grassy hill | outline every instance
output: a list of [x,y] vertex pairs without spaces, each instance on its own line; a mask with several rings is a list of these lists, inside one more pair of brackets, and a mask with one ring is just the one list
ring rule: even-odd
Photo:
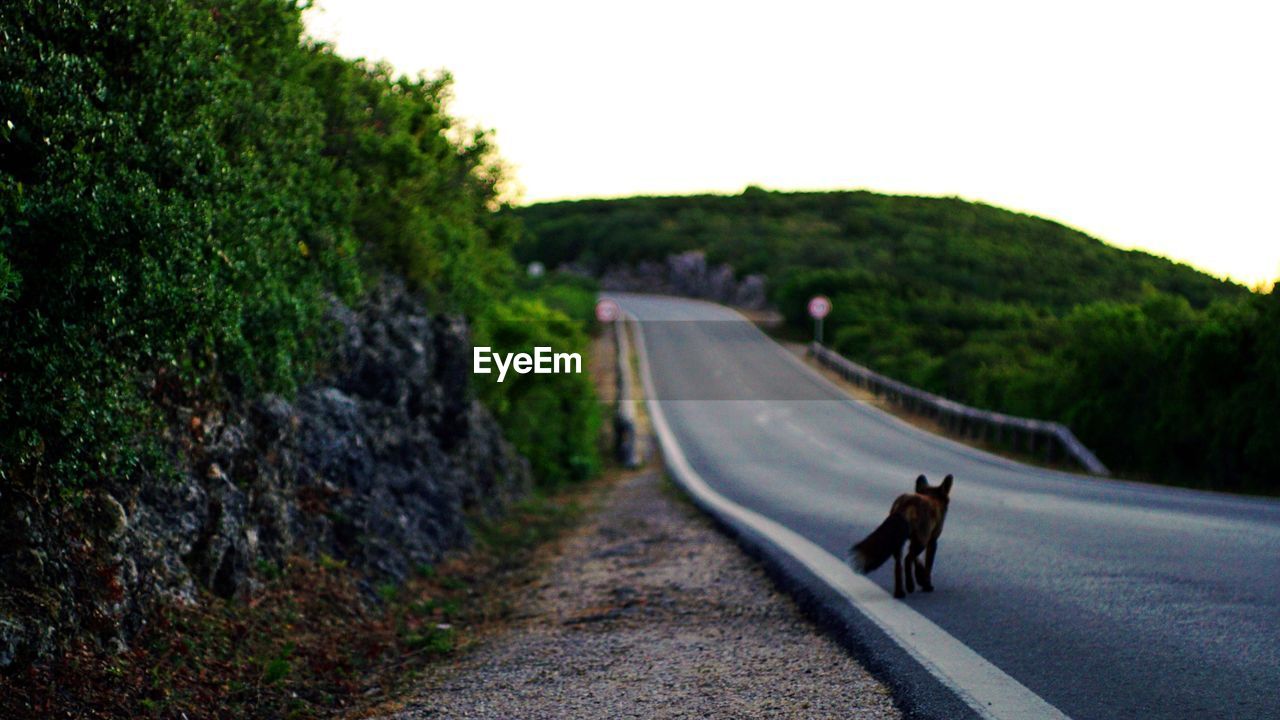
[[[831,296],[835,308],[826,325],[829,342],[841,352],[890,375],[941,394],[987,408],[1066,421],[1110,464],[1131,473],[1217,487],[1261,487],[1266,447],[1278,447],[1276,425],[1242,400],[1228,409],[1216,399],[1238,396],[1241,386],[1276,387],[1276,367],[1258,350],[1277,335],[1265,323],[1275,316],[1276,295],[1259,296],[1238,285],[1148,253],[1118,249],[1057,222],[958,199],[891,196],[862,191],[783,193],[750,188],[738,196],[646,197],[549,203],[515,209],[527,229],[515,251],[518,259],[555,265],[573,261],[598,271],[691,249],[704,249],[712,262],[727,262],[741,273],[762,272],[770,277],[770,296],[795,328],[808,328],[803,303],[816,292]],[[1213,440],[1188,437],[1201,427]],[[1215,417],[1233,429],[1206,427]]]

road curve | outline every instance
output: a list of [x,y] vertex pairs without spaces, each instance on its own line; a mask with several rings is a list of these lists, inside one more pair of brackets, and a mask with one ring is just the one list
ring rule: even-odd
[[[919,431],[873,408],[854,402],[798,363],[734,311],[708,303],[672,298],[610,293],[641,325],[656,398],[691,467],[719,494],[790,529],[836,556],[882,520],[890,504],[922,471],[935,481],[950,472],[956,477],[949,517],[939,547],[934,594],[914,593],[904,602],[1015,680],[1072,718],[1280,717],[1280,502],[1072,475],[1022,465]],[[891,587],[890,569],[872,575],[883,588]]]

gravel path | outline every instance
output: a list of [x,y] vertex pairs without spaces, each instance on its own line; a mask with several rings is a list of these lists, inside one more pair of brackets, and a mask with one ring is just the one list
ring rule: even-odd
[[431,671],[418,694],[395,719],[430,718],[899,718],[886,688],[802,616],[792,602],[777,591],[761,569],[692,507],[674,497],[656,472],[648,470],[620,479],[596,513],[572,536],[514,625],[463,653],[454,664]]

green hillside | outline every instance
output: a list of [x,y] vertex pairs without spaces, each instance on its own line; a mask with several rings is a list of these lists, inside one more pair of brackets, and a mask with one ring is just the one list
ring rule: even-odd
[[1148,253],[1116,249],[1080,232],[1051,221],[959,199],[892,196],[866,192],[778,193],[751,188],[737,196],[644,197],[615,200],[590,200],[539,204],[518,210],[532,237],[518,249],[518,255],[550,264],[577,260],[598,268],[647,259],[662,259],[666,254],[695,248],[706,249],[712,262],[729,262],[742,273],[764,272],[776,281],[803,269],[857,269],[930,295],[945,291],[992,302],[1023,303],[1059,311],[1097,299],[1138,299],[1145,284],[1186,297],[1195,307],[1203,307],[1214,299],[1239,296],[1245,289]]
[[1066,421],[1113,466],[1132,474],[1199,485],[1267,489],[1279,432],[1267,413],[1240,395],[1245,386],[1264,391],[1280,386],[1276,364],[1260,348],[1277,340],[1277,295],[1260,296],[1189,267],[1142,252],[1120,250],[1056,222],[953,198],[889,196],[866,192],[779,193],[752,188],[737,196],[652,197],[549,203],[517,209],[527,234],[516,248],[517,259],[555,265],[572,261],[598,271],[691,249],[705,249],[711,262],[727,262],[740,273],[767,273],[772,299],[796,328],[808,328],[803,302],[816,293],[828,294],[835,308],[828,321],[827,339],[840,352],[909,383],[985,408]]

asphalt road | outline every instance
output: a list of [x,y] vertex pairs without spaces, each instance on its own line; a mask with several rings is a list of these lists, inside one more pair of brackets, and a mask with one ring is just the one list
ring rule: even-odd
[[[1042,698],[1073,718],[1280,717],[1280,502],[1072,475],[1020,465],[919,431],[875,409],[853,402],[788,358],[779,347],[731,310],[703,302],[611,293],[642,325],[656,393],[671,427],[693,468],[719,493],[792,529],[838,555],[881,522],[895,496],[908,490],[922,471],[935,483],[948,472],[956,476],[951,505],[934,572],[935,593],[912,593],[905,602]],[[871,576],[888,590],[892,584],[891,562]]]

